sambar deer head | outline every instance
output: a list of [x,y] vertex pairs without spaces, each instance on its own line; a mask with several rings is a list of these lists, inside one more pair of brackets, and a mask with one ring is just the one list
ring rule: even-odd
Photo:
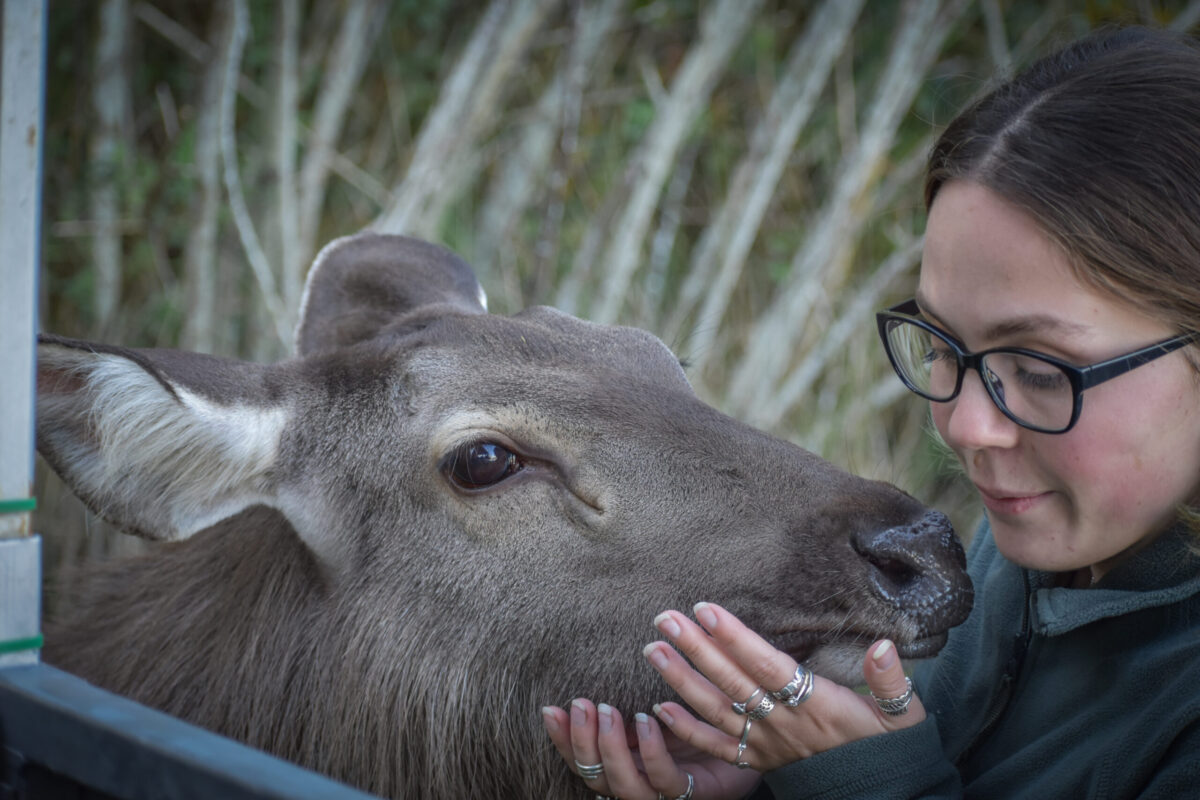
[[509,317],[488,314],[471,268],[444,249],[404,237],[361,235],[335,241],[320,254],[309,278],[294,359],[267,366],[174,351],[136,350],[45,336],[39,348],[38,448],[95,512],[130,532],[165,542],[145,556],[104,565],[71,590],[75,609],[48,630],[47,659],[121,693],[380,794],[407,797],[583,797],[583,787],[556,758],[541,728],[539,707],[584,695],[633,711],[663,699],[665,688],[640,657],[656,612],[706,599],[724,605],[789,652],[831,678],[858,683],[864,645],[891,636],[905,656],[931,655],[969,610],[971,595],[962,552],[946,519],[887,484],[856,478],[803,450],[722,415],[696,398],[678,361],[658,339],[641,330],[593,324],[541,306]]

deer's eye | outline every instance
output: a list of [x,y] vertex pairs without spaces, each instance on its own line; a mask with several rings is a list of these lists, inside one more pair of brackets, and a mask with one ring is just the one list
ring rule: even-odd
[[479,489],[494,485],[521,470],[523,466],[519,456],[498,443],[484,441],[464,444],[451,453],[445,467],[446,473],[451,481],[461,488],[470,489]]

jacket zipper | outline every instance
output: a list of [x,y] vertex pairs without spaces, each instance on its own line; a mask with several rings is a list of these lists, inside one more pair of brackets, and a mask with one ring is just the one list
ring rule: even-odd
[[960,754],[955,764],[960,767],[966,763],[992,731],[1009,704],[1018,677],[1028,650],[1031,639],[1030,611],[1031,591],[1028,571],[1022,570],[1024,589],[1024,599],[1020,629],[1014,638],[1011,652],[1000,681],[1000,691],[985,721],[971,742]]

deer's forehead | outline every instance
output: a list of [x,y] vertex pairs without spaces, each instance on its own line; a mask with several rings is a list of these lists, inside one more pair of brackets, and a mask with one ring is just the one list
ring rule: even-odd
[[628,375],[642,382],[658,383],[675,388],[689,387],[678,359],[660,339],[643,330],[587,322],[550,308],[534,307],[510,318],[484,314],[440,319],[427,328],[416,347],[408,353],[410,364],[427,375],[459,376],[468,379],[519,379],[522,375],[540,381],[550,372],[583,380],[612,380],[614,376]]

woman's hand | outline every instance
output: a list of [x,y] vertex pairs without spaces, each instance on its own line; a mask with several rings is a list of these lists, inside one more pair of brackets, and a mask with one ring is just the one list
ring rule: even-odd
[[[703,628],[675,610],[662,613],[654,624],[689,660],[661,641],[648,644],[643,654],[688,704],[708,721],[699,720],[677,703],[667,702],[654,706],[654,713],[668,729],[666,733],[646,714],[637,714],[630,732],[616,709],[578,698],[569,712],[553,706],[543,709],[545,726],[557,749],[577,774],[582,766],[602,765],[600,774],[586,782],[598,794],[632,800],[685,797],[691,775],[695,800],[745,797],[757,783],[760,771],[767,771],[852,741],[909,727],[925,719],[924,707],[915,695],[902,716],[887,716],[873,699],[815,675],[808,699],[793,708],[778,700],[765,716],[752,718],[747,732],[747,715],[734,711],[734,699],[754,711],[765,692],[777,692],[798,674],[796,660],[774,648],[720,606],[701,602],[693,609]],[[862,668],[869,689],[879,698],[901,698],[909,688],[895,647],[886,639],[871,646]]]
[[[778,701],[765,717],[753,719],[741,749],[748,717],[734,711],[732,701],[745,702],[760,688],[765,692],[778,691],[796,676],[797,661],[775,649],[726,610],[713,604],[700,603],[693,609],[703,628],[675,610],[662,613],[654,624],[696,668],[663,642],[652,643],[644,650],[649,661],[688,704],[710,724],[698,720],[676,702],[656,705],[655,713],[678,738],[723,761],[748,763],[754,770],[767,771],[852,741],[909,727],[926,718],[920,700],[914,696],[905,714],[891,717],[883,712],[871,696],[861,694],[815,675],[810,697],[793,709]],[[867,685],[877,698],[902,697],[909,687],[894,645],[885,640],[869,647],[863,670]],[[759,699],[746,703],[752,711]]]
[[619,797],[623,800],[656,800],[660,797],[671,799],[687,796],[691,784],[695,800],[732,800],[746,796],[759,781],[758,773],[737,768],[681,741],[669,732],[664,732],[652,717],[638,712],[631,730],[627,729],[618,710],[604,704],[595,706],[585,698],[572,701],[569,713],[562,708],[548,707],[543,709],[544,724],[557,750],[578,775],[580,766],[602,765],[603,771],[594,779],[585,779],[587,787],[599,795]]

